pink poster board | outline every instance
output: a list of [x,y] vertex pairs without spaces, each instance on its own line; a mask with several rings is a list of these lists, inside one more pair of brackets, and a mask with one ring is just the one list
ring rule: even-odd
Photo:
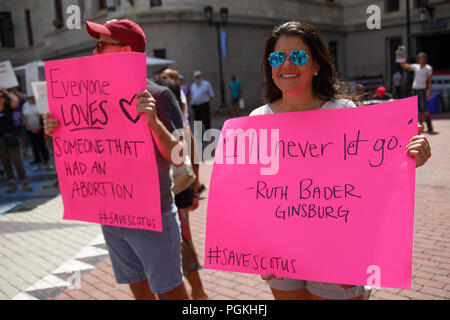
[[204,268],[259,274],[273,274],[279,277],[352,285],[375,285],[380,287],[411,288],[415,176],[415,159],[407,155],[405,148],[412,136],[417,135],[417,97],[365,107],[298,112],[238,118],[227,121],[223,127],[216,152],[208,203]]
[[49,109],[59,121],[59,127],[53,132],[54,153],[56,168],[64,206],[64,219],[84,221],[122,227],[162,231],[159,182],[153,142],[145,117],[137,115],[135,94],[146,89],[146,55],[141,53],[117,53],[45,62],[45,67]]

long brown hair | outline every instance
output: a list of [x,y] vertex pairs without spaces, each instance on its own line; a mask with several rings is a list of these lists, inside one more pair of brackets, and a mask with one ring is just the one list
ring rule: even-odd
[[272,77],[272,68],[268,61],[269,56],[274,50],[277,41],[282,35],[295,36],[300,37],[308,47],[313,59],[319,64],[320,68],[317,76],[313,77],[312,84],[314,95],[323,100],[327,101],[331,99],[346,98],[358,102],[360,97],[350,94],[351,88],[338,80],[334,67],[332,63],[327,49],[320,33],[315,27],[307,23],[296,21],[289,21],[273,28],[266,40],[264,57],[262,63],[262,74],[264,81],[264,87],[263,98],[265,103],[270,103],[282,98],[282,92],[274,83]]

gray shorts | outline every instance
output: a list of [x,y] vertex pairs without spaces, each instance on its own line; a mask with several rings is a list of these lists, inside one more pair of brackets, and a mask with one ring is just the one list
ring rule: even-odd
[[345,289],[342,285],[338,284],[321,282],[309,281],[294,279],[287,278],[279,279],[272,278],[271,280],[267,281],[270,287],[277,290],[284,291],[292,291],[299,290],[305,288],[311,293],[317,296],[328,299],[344,300],[351,299],[358,297],[362,295],[366,295],[368,290],[370,290],[368,286],[365,290],[365,286],[356,286],[349,288]]
[[183,281],[183,277],[181,265],[181,245],[180,226],[176,209],[162,214],[162,224],[163,232],[118,227],[102,225],[102,229],[109,253],[116,280],[119,283],[133,283],[142,281],[148,279],[151,291],[157,294],[167,292],[181,285]]

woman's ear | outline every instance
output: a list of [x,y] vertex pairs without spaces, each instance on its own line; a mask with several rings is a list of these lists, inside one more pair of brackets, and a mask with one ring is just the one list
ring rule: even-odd
[[314,76],[318,76],[317,75],[320,69],[320,66],[315,60],[313,64],[314,70]]

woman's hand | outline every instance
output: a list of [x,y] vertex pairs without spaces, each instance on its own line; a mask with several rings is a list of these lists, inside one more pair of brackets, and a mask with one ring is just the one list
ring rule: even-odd
[[44,131],[47,135],[51,135],[53,131],[54,130],[58,128],[59,124],[57,119],[55,118],[51,118],[49,117],[53,115],[52,114],[51,112],[47,112],[43,114]]
[[424,165],[427,160],[431,157],[431,148],[429,143],[426,137],[422,134],[423,130],[423,126],[419,124],[418,129],[419,135],[412,137],[409,142],[406,148],[407,150],[407,154],[416,158],[416,168]]
[[193,201],[192,205],[188,208],[189,211],[193,211],[197,209],[199,204],[199,198],[197,194],[195,196],[194,194]]
[[147,90],[139,92],[136,96],[137,100],[136,105],[137,110],[139,114],[144,113],[145,113],[147,120],[148,125],[153,128],[157,121],[156,108],[156,101],[152,96]]

